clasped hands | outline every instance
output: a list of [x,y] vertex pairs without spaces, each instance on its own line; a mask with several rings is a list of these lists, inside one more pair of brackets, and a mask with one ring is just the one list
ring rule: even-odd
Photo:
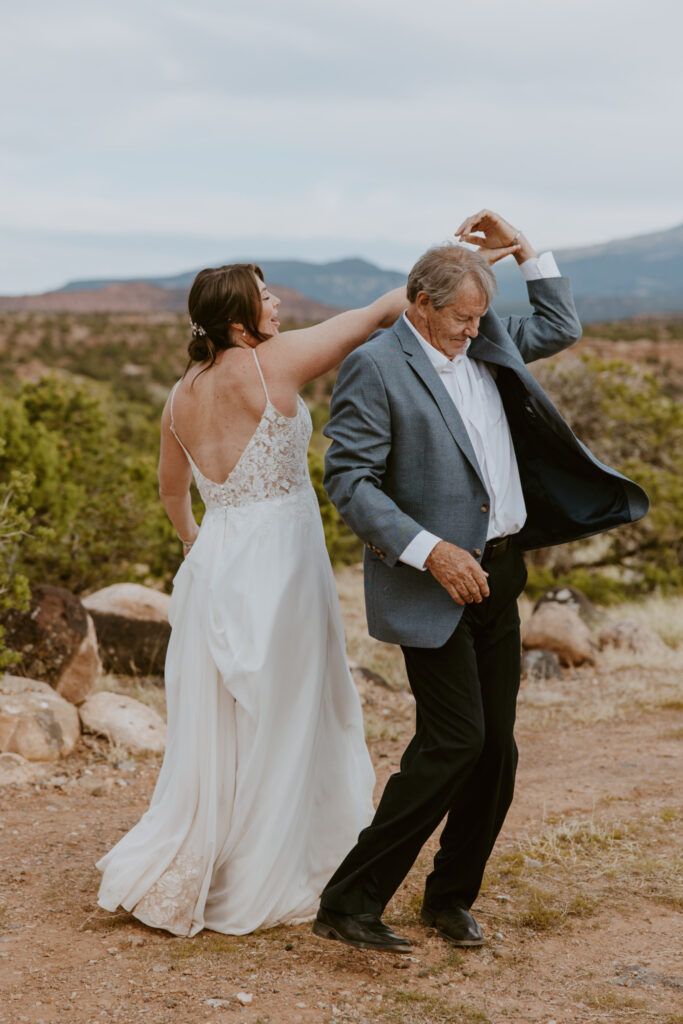
[[460,605],[479,603],[490,594],[487,580],[488,574],[469,552],[447,541],[439,541],[431,551],[425,562],[425,566],[447,591],[455,602]]
[[524,235],[498,214],[488,209],[484,209],[465,219],[454,234],[463,242],[476,245],[479,252],[491,265],[508,255],[513,254],[518,264],[537,255]]

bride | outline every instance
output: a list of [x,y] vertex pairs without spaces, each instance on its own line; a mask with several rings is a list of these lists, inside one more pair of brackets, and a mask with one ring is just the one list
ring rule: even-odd
[[[104,872],[97,902],[108,911],[122,906],[147,925],[190,936],[205,928],[234,935],[314,916],[322,887],[372,816],[373,771],[364,741],[360,704],[347,666],[341,617],[316,499],[306,468],[311,419],[298,392],[304,384],[333,369],[374,330],[392,324],[406,305],[404,288],[391,292],[364,308],[343,313],[316,326],[279,334],[278,299],[267,286],[258,265],[238,264],[199,272],[188,297],[193,331],[188,368],[169,396],[161,419],[160,499],[183,544],[185,558],[175,578],[170,613],[172,629],[165,670],[168,728],[166,752],[149,810],[97,865]],[[192,474],[206,509],[200,528],[193,517],[190,496]]]

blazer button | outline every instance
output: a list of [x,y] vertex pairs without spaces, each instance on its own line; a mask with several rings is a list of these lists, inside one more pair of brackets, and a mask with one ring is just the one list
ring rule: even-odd
[[472,553],[476,558],[480,557],[482,553],[480,549],[478,548],[474,548]]
[[489,510],[489,505],[485,503],[481,505],[481,509],[482,513],[487,513]]

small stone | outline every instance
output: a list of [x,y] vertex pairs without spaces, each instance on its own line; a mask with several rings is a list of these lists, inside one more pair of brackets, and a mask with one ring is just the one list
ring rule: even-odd
[[91,796],[98,797],[108,794],[113,790],[114,782],[112,778],[103,778],[96,776],[87,776],[83,775],[79,781],[81,787],[87,791]]
[[552,651],[541,649],[525,650],[522,655],[521,670],[522,676],[535,679],[544,679],[562,678],[562,672],[557,654]]
[[235,997],[240,1004],[244,1006],[251,1004],[253,1000],[253,995],[249,993],[239,992]]
[[210,1006],[213,1008],[223,1008],[229,1006],[230,1004],[229,1000],[217,997],[213,997],[205,1000],[206,1005]]

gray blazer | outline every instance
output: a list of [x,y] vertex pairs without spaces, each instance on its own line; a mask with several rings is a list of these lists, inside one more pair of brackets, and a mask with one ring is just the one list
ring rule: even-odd
[[[467,431],[440,378],[408,326],[399,318],[391,328],[380,332],[343,361],[331,401],[331,418],[323,433],[331,440],[325,461],[325,489],[346,523],[365,543],[365,597],[370,634],[380,640],[412,646],[440,647],[453,632],[463,611],[428,571],[422,572],[400,562],[399,555],[423,528],[481,557],[487,535],[490,500]],[[549,546],[593,535],[643,517],[650,506],[644,490],[597,460],[573,433],[524,363],[564,350],[582,335],[567,278],[549,278],[528,283],[533,316],[500,318],[491,309],[481,320],[479,336],[470,344],[469,355],[487,362],[495,377],[513,437],[527,509],[527,520],[518,538],[523,549]]]

